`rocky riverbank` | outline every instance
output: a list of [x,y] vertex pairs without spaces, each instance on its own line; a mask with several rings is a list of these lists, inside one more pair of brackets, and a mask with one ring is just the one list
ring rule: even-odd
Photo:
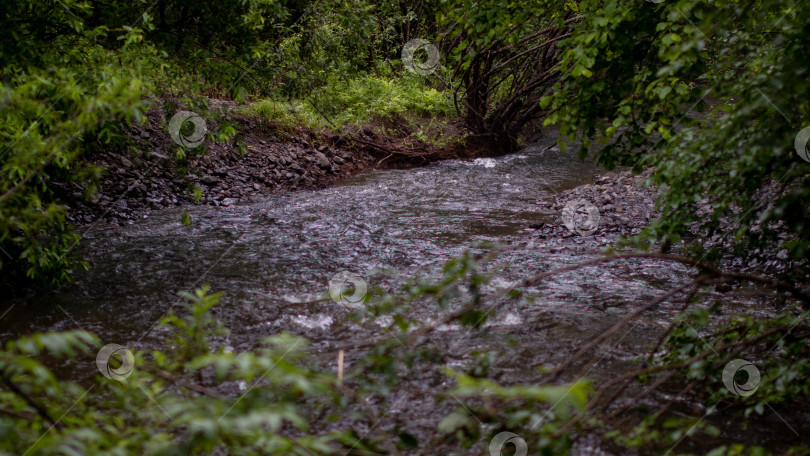
[[148,122],[130,129],[126,134],[126,146],[102,147],[86,157],[85,165],[100,171],[101,177],[95,192],[89,191],[92,184],[78,182],[70,184],[52,183],[57,197],[68,205],[68,222],[80,225],[100,221],[120,225],[131,223],[137,218],[146,216],[151,209],[198,204],[227,206],[280,191],[320,188],[364,170],[385,167],[406,167],[456,156],[453,148],[440,148],[411,137],[384,137],[374,133],[373,128],[355,128],[343,135],[297,128],[292,131],[249,117],[226,113],[213,122],[206,116],[208,132],[215,132],[227,123],[236,127],[237,135],[227,141],[216,142],[207,137],[201,146],[193,148],[181,148],[168,132],[169,117],[164,109],[155,109],[147,114]]
[[[558,223],[541,223],[532,226],[540,239],[552,238],[567,239],[582,236],[601,243],[611,242],[620,236],[636,235],[660,214],[655,210],[655,201],[658,195],[657,188],[643,186],[643,182],[650,177],[653,169],[647,169],[643,173],[634,175],[629,171],[609,172],[595,177],[593,184],[588,184],[561,192],[554,201],[546,201],[539,204],[545,208],[561,214]],[[587,210],[589,206],[593,212],[589,214]],[[569,209],[574,211],[567,215]]]
[[[636,176],[629,171],[609,172],[595,176],[592,183],[561,192],[555,200],[539,203],[545,208],[560,214],[557,223],[541,223],[530,226],[535,230],[535,238],[546,247],[551,249],[596,248],[607,246],[622,237],[634,236],[660,216],[660,211],[656,210],[655,203],[660,194],[660,188],[643,185],[652,175],[653,169],[649,168]],[[775,277],[783,276],[787,271],[804,269],[804,261],[790,258],[783,244],[789,239],[782,223],[772,223],[768,228],[773,234],[775,241],[766,246],[758,246],[747,251],[745,257],[738,255],[725,255],[718,265],[727,269]],[[702,249],[717,249],[729,252],[735,243],[721,233],[734,232],[735,220],[730,217],[721,217],[720,222],[723,229],[713,233],[703,233],[698,223],[693,223],[680,233],[683,241],[675,245],[662,245],[655,248],[672,253],[690,255],[683,249],[688,241],[700,239]],[[765,208],[774,199],[781,189],[776,181],[763,186],[758,202]],[[700,211],[708,218],[712,210],[710,200],[706,200],[696,203]]]

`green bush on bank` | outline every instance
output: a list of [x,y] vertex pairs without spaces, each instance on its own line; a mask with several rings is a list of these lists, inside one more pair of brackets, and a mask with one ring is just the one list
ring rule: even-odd
[[314,129],[342,129],[349,125],[361,125],[378,118],[390,118],[397,115],[413,115],[427,117],[454,115],[455,111],[450,93],[437,90],[425,83],[424,78],[407,76],[399,78],[387,78],[369,75],[363,75],[354,78],[346,79],[336,77],[330,78],[326,85],[314,91],[310,97],[289,101],[263,100],[252,104],[244,109],[245,113],[288,127],[302,125]]
[[[79,165],[77,159],[97,147],[121,141],[122,127],[132,122],[142,122],[147,104],[143,97],[145,86],[139,77],[141,54],[121,54],[109,52],[83,36],[74,40],[58,39],[51,48],[43,49],[37,58],[46,64],[40,67],[8,62],[0,71],[0,134],[0,211],[0,265],[6,279],[22,275],[50,284],[66,282],[75,271],[86,267],[85,263],[72,257],[70,253],[79,240],[65,222],[66,208],[59,200],[63,192],[92,191],[100,171]],[[119,38],[133,46],[141,39],[139,30],[119,31]],[[97,29],[85,32],[89,36],[106,35],[108,31]],[[59,187],[50,186],[51,181],[62,181]]]
[[[810,247],[808,207],[810,203],[810,163],[799,156],[793,145],[798,132],[810,123],[810,65],[806,57],[810,42],[810,3],[786,0],[726,1],[687,0],[671,2],[581,0],[578,4],[583,19],[573,26],[571,36],[560,43],[563,78],[542,104],[552,111],[545,122],[558,123],[565,139],[581,142],[580,155],[584,158],[592,146],[602,143],[605,147],[593,147],[598,161],[609,168],[618,165],[656,167],[651,182],[664,188],[658,206],[663,215],[645,230],[640,240],[644,247],[655,241],[680,242],[688,232],[700,241],[718,237],[709,258],[747,257],[765,250],[786,250],[795,262],[791,272],[795,280],[806,280],[810,266],[806,260]],[[708,113],[708,100],[716,100],[717,105]],[[686,115],[689,108],[705,115]]]

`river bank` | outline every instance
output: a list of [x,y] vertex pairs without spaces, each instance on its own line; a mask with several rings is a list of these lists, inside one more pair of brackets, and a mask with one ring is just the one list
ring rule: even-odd
[[[164,100],[154,103],[143,124],[133,126],[126,132],[124,145],[98,147],[85,157],[83,165],[101,170],[99,184],[52,182],[56,195],[68,205],[68,222],[84,226],[101,221],[115,225],[133,224],[136,219],[148,217],[152,211],[170,207],[227,206],[259,200],[278,192],[321,189],[336,184],[364,171],[409,168],[454,158],[470,159],[494,156],[492,152],[474,145],[458,120],[450,121],[428,133],[432,139],[444,138],[441,145],[413,133],[415,122],[399,117],[376,120],[370,124],[349,127],[340,132],[285,126],[245,114],[243,109],[231,101],[207,100],[208,106],[188,113],[197,112],[207,134],[196,147],[179,147],[185,138],[170,135],[170,121],[181,105],[178,100]],[[544,209],[560,213],[567,203],[580,200],[596,204],[601,215],[595,235],[602,240],[637,233],[657,215],[654,208],[655,190],[641,187],[641,183],[650,177],[652,169],[638,175],[625,171],[594,175],[591,183],[563,191],[555,201],[540,201]],[[542,223],[531,225],[541,237],[568,237],[576,234],[562,224]],[[234,127],[236,134],[214,141],[226,127]]]
[[[87,198],[87,185],[53,183],[58,195],[68,206],[68,220],[79,226],[101,221],[115,225],[133,224],[136,219],[148,217],[152,211],[170,207],[227,206],[258,200],[279,192],[325,188],[365,171],[377,169],[398,169],[424,165],[452,158],[469,158],[493,156],[485,150],[466,147],[463,128],[453,122],[436,134],[446,134],[454,137],[449,146],[438,146],[412,136],[406,122],[396,119],[380,120],[370,125],[349,128],[341,134],[298,127],[291,130],[245,115],[236,114],[233,103],[221,102],[212,110],[221,113],[220,121],[208,126],[209,131],[221,127],[224,119],[236,126],[238,132],[234,140],[215,142],[207,138],[200,147],[185,149],[179,147],[167,130],[169,116],[165,109],[154,109],[147,114],[148,122],[132,127],[126,134],[129,143],[123,147],[102,147],[87,157],[85,164],[103,169],[96,193]],[[593,175],[593,183],[566,190],[554,201],[546,200],[539,202],[544,209],[560,213],[567,203],[577,200],[589,201],[598,206],[601,217],[596,235],[599,241],[613,240],[620,235],[635,234],[655,217],[654,202],[657,191],[641,187],[642,181],[650,177],[651,169],[637,176],[627,171]],[[542,223],[531,225],[540,237],[569,237],[577,235],[560,224]],[[185,157],[177,158],[177,150],[184,150]]]
[[126,146],[102,146],[87,156],[83,165],[100,169],[102,174],[95,193],[87,192],[93,184],[52,182],[56,195],[69,206],[68,221],[78,225],[94,223],[100,220],[115,225],[133,224],[136,218],[148,217],[149,211],[164,208],[196,205],[227,206],[263,198],[276,192],[323,188],[362,171],[420,166],[439,160],[471,155],[463,146],[464,131],[457,123],[449,122],[435,134],[453,137],[448,146],[438,146],[413,136],[406,123],[393,119],[380,120],[368,125],[347,128],[344,132],[316,131],[302,127],[291,129],[239,113],[233,103],[212,101],[214,108],[203,114],[208,132],[216,131],[226,125],[235,126],[237,133],[232,139],[216,142],[206,137],[202,145],[192,148],[181,148],[168,131],[169,116],[164,108],[156,108],[147,113],[147,123],[134,126],[126,133]]
[[[558,223],[539,223],[531,226],[536,232],[536,236],[542,239],[577,237],[581,234],[587,234],[603,244],[614,241],[620,236],[631,236],[637,234],[660,214],[655,207],[655,201],[659,194],[657,187],[644,185],[653,173],[653,168],[649,168],[636,175],[629,170],[604,172],[594,175],[593,182],[560,192],[553,201],[539,201],[541,206],[560,214]],[[577,203],[589,204],[595,209],[593,227],[588,233],[579,233],[566,225],[566,207],[574,207]]]

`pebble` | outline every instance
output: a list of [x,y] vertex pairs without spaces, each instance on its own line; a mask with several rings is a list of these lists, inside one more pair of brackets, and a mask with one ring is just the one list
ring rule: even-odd
[[220,179],[214,176],[210,175],[204,175],[200,180],[201,183],[211,186],[215,185],[220,182]]

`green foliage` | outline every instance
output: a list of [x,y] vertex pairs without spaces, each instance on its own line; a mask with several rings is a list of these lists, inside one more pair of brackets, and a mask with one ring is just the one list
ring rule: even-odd
[[[688,367],[686,374],[690,380],[722,385],[721,374],[725,365],[733,358],[743,358],[755,361],[762,377],[756,394],[747,398],[735,396],[725,388],[718,388],[706,400],[713,404],[733,398],[742,407],[741,412],[745,417],[753,413],[761,414],[764,402],[773,404],[790,403],[798,398],[810,395],[810,389],[805,383],[797,380],[810,374],[810,343],[799,334],[794,335],[789,332],[810,316],[810,312],[791,309],[774,318],[760,319],[742,315],[724,319],[720,306],[710,309],[696,308],[685,313],[662,343],[667,348],[666,353],[653,359],[653,365],[663,366],[682,363]],[[778,352],[779,356],[768,355],[769,352]]]
[[[275,100],[293,100],[280,109],[267,102],[250,109],[285,126],[300,124],[320,128],[400,115],[430,116],[451,114],[447,97],[415,78],[396,78],[402,39],[430,27],[435,9],[433,2],[403,2],[397,5],[378,1],[327,2],[259,0],[214,0],[190,3],[176,0],[124,2],[59,1],[57,7],[44,0],[10,0],[0,13],[0,177],[0,267],[9,283],[25,276],[53,285],[66,282],[88,265],[69,254],[79,240],[65,221],[65,192],[73,198],[77,187],[90,199],[104,170],[82,165],[97,148],[125,143],[123,132],[134,122],[144,122],[151,94],[196,102],[204,96],[226,96],[238,101],[263,95]],[[240,144],[234,124],[227,119],[209,133],[212,140]],[[180,162],[206,149],[186,150],[180,146],[175,152]]]
[[315,129],[342,129],[348,125],[361,125],[369,122],[376,118],[388,119],[397,116],[413,115],[427,117],[452,115],[454,111],[451,100],[444,94],[428,86],[419,78],[411,76],[402,77],[395,80],[366,75],[346,80],[332,77],[328,84],[316,90],[307,99],[285,102],[266,100],[255,103],[246,108],[246,113],[288,128],[298,125],[303,125]]
[[213,306],[217,304],[222,294],[218,293],[208,294],[209,288],[206,284],[200,289],[195,290],[194,294],[183,292],[179,294],[188,301],[183,306],[189,315],[182,318],[175,315],[173,311],[161,320],[161,325],[170,326],[174,331],[174,339],[172,345],[182,359],[189,360],[209,352],[208,338],[228,333],[222,327],[221,323],[212,317],[209,311]]
[[[334,435],[291,437],[280,432],[287,425],[306,431],[309,421],[296,403],[302,394],[310,398],[328,395],[334,379],[308,372],[294,365],[304,346],[301,340],[291,336],[277,336],[252,353],[204,353],[187,360],[188,351],[156,351],[149,355],[136,352],[134,373],[123,382],[97,377],[97,382],[89,387],[56,379],[46,366],[31,356],[46,354],[60,357],[86,351],[99,341],[86,333],[48,333],[10,343],[0,359],[4,382],[17,388],[0,392],[0,435],[4,435],[0,450],[14,454],[195,454],[226,450],[231,454],[335,454]],[[207,308],[217,299],[200,290],[190,297],[196,303],[189,308],[194,314],[184,321],[198,326],[204,339],[217,334],[210,326],[197,324],[199,319],[206,320]],[[255,382],[249,390],[235,398],[222,395],[211,387],[237,380]],[[208,387],[190,385],[189,374],[212,369],[217,375]],[[167,326],[178,331],[178,340],[186,341],[189,327],[177,319],[168,319]]]
[[181,215],[181,223],[186,227],[191,225],[192,221],[191,217],[189,214],[188,209],[184,209]]
[[[221,295],[205,288],[182,294],[187,303],[160,321],[168,335],[164,349],[135,353],[135,370],[124,382],[99,377],[91,389],[57,379],[42,362],[42,356],[71,357],[90,352],[99,340],[84,332],[40,334],[9,343],[0,359],[0,372],[11,386],[0,391],[0,435],[9,436],[0,443],[0,450],[19,454],[34,444],[34,454],[54,452],[69,447],[81,453],[176,454],[221,452],[231,454],[345,454],[350,448],[391,454],[392,450],[431,453],[437,440],[423,441],[408,431],[408,424],[391,415],[384,429],[372,429],[404,390],[412,388],[411,379],[449,385],[436,391],[438,406],[453,405],[451,412],[435,420],[442,445],[485,446],[503,430],[518,434],[535,454],[568,454],[572,444],[571,431],[581,425],[600,426],[600,414],[588,415],[592,391],[588,379],[565,383],[501,384],[493,380],[494,353],[477,349],[465,358],[465,373],[446,367],[446,356],[458,357],[431,344],[425,334],[436,324],[418,317],[421,306],[433,306],[438,316],[449,315],[476,333],[496,300],[522,298],[512,294],[485,295],[482,291],[501,266],[493,263],[498,250],[482,244],[483,252],[468,252],[445,263],[442,277],[433,280],[415,279],[405,284],[398,293],[390,294],[378,287],[366,304],[365,316],[385,323],[381,339],[351,347],[353,357],[340,384],[317,350],[311,350],[305,340],[285,333],[263,340],[251,351],[235,352],[224,345],[222,336],[228,333],[211,313]],[[718,306],[690,310],[661,342],[664,348],[651,357],[650,369],[677,366],[690,382],[712,386],[698,392],[711,413],[716,405],[735,401],[739,415],[762,414],[766,403],[776,406],[801,400],[810,394],[805,378],[810,374],[807,337],[800,325],[810,314],[796,310],[773,319],[761,320],[746,316],[727,318]],[[631,429],[606,429],[606,437],[626,448],[665,449],[698,432],[717,437],[720,429],[709,418],[646,414]],[[763,378],[756,394],[743,399],[722,388],[721,373],[730,356],[755,360]],[[716,449],[714,454],[764,454],[760,448],[731,444]],[[778,351],[780,359],[758,357],[762,351]],[[63,416],[58,427],[46,432],[54,417]]]
[[[87,267],[86,263],[71,257],[69,253],[79,240],[65,223],[65,207],[59,203],[57,190],[50,185],[55,180],[76,181],[91,190],[98,173],[80,166],[76,161],[96,144],[107,144],[121,140],[120,125],[141,121],[146,104],[142,96],[143,84],[138,78],[140,62],[149,55],[149,48],[134,49],[142,38],[142,30],[134,28],[111,29],[103,26],[88,28],[71,13],[71,9],[86,10],[87,4],[73,1],[63,4],[64,8],[51,8],[40,17],[35,15],[42,4],[34,1],[31,9],[22,9],[18,2],[14,2],[0,15],[0,26],[15,39],[4,40],[0,53],[0,145],[0,246],[5,253],[0,260],[0,266],[7,277],[27,276],[51,284],[68,281],[72,273]],[[132,49],[132,54],[116,55],[99,46],[95,41],[116,37],[125,50]],[[53,39],[46,45],[42,41],[56,29],[68,27],[71,32]],[[29,20],[42,26],[25,25]],[[11,26],[14,19],[21,22]]]
[[[205,287],[182,295],[187,303],[160,321],[161,328],[168,333],[165,349],[134,353],[135,364],[131,376],[119,381],[98,376],[91,386],[57,379],[45,364],[42,355],[58,358],[90,353],[99,340],[84,332],[39,334],[8,343],[0,358],[0,371],[16,388],[0,388],[0,447],[0,452],[46,454],[67,451],[72,454],[193,454],[219,452],[226,454],[348,454],[351,450],[389,452],[394,449],[389,431],[375,428],[395,390],[408,387],[409,373],[418,371],[426,363],[442,363],[442,356],[432,347],[419,347],[423,340],[409,340],[410,331],[426,324],[405,309],[419,302],[446,299],[442,307],[481,305],[481,289],[492,272],[486,265],[487,257],[468,253],[447,263],[441,280],[409,282],[398,295],[381,294],[368,309],[372,317],[392,317],[400,322],[387,329],[390,339],[356,352],[341,385],[301,338],[283,333],[263,340],[255,349],[236,353],[222,345],[221,336],[228,333],[210,312],[221,296]],[[475,404],[480,400],[502,402],[506,405],[495,415],[480,412],[491,425],[519,429],[549,448],[565,448],[567,439],[550,437],[586,400],[589,390],[586,382],[549,386],[500,385],[484,377],[475,378],[450,370],[434,371],[438,381],[452,380],[458,385],[436,400],[456,402],[446,396],[463,397]],[[466,445],[489,442],[481,428],[467,414],[460,425],[458,418],[447,417],[439,425],[439,429],[461,438]],[[397,449],[430,452],[432,447],[404,429],[409,423],[397,423]],[[58,426],[48,429],[55,418],[60,418]],[[464,425],[469,432],[457,432]]]
[[554,1],[502,2],[498,1],[444,0],[438,20],[442,30],[442,47],[447,50],[445,66],[450,69],[448,77],[464,113],[464,121],[472,131],[490,139],[490,147],[508,153],[516,148],[517,136],[526,125],[540,118],[544,108],[539,102],[559,77],[556,44],[568,35],[568,23],[577,19],[570,4]]
[[718,437],[721,432],[718,428],[697,417],[670,417],[662,423],[657,422],[658,416],[651,416],[643,419],[641,423],[628,431],[616,430],[606,433],[605,437],[614,441],[627,448],[654,447],[663,452],[671,448],[685,438],[694,436],[700,432],[713,437]]
[[[810,197],[809,164],[794,153],[795,134],[808,123],[809,66],[805,56],[808,45],[808,5],[779,0],[710,2],[705,0],[609,2],[584,0],[577,3],[584,18],[575,25],[571,37],[561,43],[562,80],[540,104],[552,110],[546,123],[558,123],[568,142],[581,141],[580,157],[590,154],[609,169],[617,165],[655,168],[650,182],[664,190],[657,204],[663,215],[632,241],[645,248],[656,240],[677,243],[688,235],[696,239],[688,246],[690,253],[710,262],[761,255],[768,261],[780,258],[775,253],[784,248],[790,255],[781,257],[789,280],[806,281],[808,266],[807,202]],[[648,358],[654,369],[677,369],[698,385],[721,385],[724,366],[735,357],[753,361],[763,377],[756,394],[746,397],[733,396],[725,387],[702,389],[696,394],[711,407],[724,401],[737,405],[732,412],[745,416],[764,413],[766,404],[789,403],[809,393],[802,383],[793,380],[808,375],[808,354],[804,336],[791,334],[808,313],[792,306],[780,307],[771,318],[722,315],[723,306],[718,303],[709,308],[689,308],[662,342],[664,350]],[[683,439],[686,420],[663,422],[655,414],[646,418],[630,432],[612,433],[625,446],[661,445]],[[764,454],[762,448],[733,445],[718,448],[714,454]],[[717,433],[705,422],[701,422],[702,432]]]
[[591,388],[587,381],[581,380],[568,385],[552,386],[529,386],[519,385],[507,387],[499,385],[491,380],[475,378],[446,369],[447,375],[457,381],[457,387],[449,393],[458,397],[477,398],[481,399],[481,406],[467,405],[458,409],[443,419],[439,426],[440,431],[451,434],[463,442],[472,443],[480,438],[479,419],[486,423],[495,425],[495,430],[483,441],[487,442],[499,432],[506,429],[522,437],[535,454],[567,454],[571,443],[567,436],[560,437],[555,435],[560,429],[576,413],[584,410]]
[[[676,243],[687,229],[708,236],[719,235],[725,240],[727,253],[743,256],[782,242],[795,260],[804,259],[810,246],[807,227],[807,202],[810,198],[810,165],[795,154],[793,144],[797,132],[808,123],[809,66],[804,52],[809,46],[807,5],[781,0],[767,0],[745,3],[695,0],[655,3],[638,0],[633,2],[582,1],[578,4],[585,17],[575,28],[573,35],[562,44],[563,79],[543,103],[553,110],[546,122],[558,123],[569,140],[582,140],[581,157],[591,148],[603,165],[655,166],[652,182],[665,188],[658,205],[664,214],[641,236],[644,240],[667,239]],[[777,227],[790,233],[786,242],[776,239]],[[806,276],[806,265],[791,271],[798,277]],[[705,111],[711,105],[711,111],[699,117],[689,110]],[[606,143],[603,148],[590,147],[597,142]]]

